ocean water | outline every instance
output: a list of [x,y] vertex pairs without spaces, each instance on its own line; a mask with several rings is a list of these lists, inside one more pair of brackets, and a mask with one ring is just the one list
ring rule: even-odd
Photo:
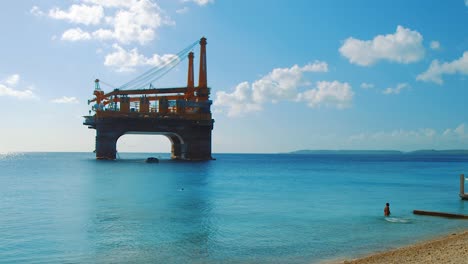
[[[468,228],[468,221],[413,215],[411,210],[418,209],[468,214],[468,203],[459,199],[459,173],[468,173],[468,156],[372,155],[279,155],[215,154],[217,161],[199,162],[177,162],[169,160],[168,154],[121,153],[118,161],[96,161],[92,153],[21,153],[0,155],[0,263],[313,263],[345,257],[352,257],[405,245],[420,240]],[[147,156],[162,156],[162,161],[156,165],[142,162]],[[383,209],[386,202],[390,203],[393,218],[388,221],[383,216]]]

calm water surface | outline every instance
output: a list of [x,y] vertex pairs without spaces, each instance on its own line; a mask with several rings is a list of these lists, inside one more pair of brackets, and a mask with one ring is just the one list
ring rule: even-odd
[[[418,240],[468,228],[468,221],[411,215],[414,209],[442,211],[468,214],[468,203],[458,198],[460,172],[468,174],[468,156],[367,155],[272,155],[216,154],[217,161],[189,163],[169,161],[167,154],[160,154],[166,159],[157,164],[147,164],[142,161],[151,154],[120,154],[121,160],[106,162],[94,160],[93,153],[26,153],[0,155],[0,262],[5,263],[228,263],[314,263],[329,259],[366,254],[370,252],[405,245]],[[383,206],[389,201],[395,222],[386,221],[383,216]]]

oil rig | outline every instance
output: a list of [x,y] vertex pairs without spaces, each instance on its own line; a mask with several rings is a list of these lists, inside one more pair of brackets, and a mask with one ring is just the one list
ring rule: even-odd
[[[177,54],[166,60],[161,65],[151,69],[131,81],[108,93],[101,90],[99,79],[95,80],[94,99],[88,100],[88,104],[92,104],[93,115],[84,116],[85,120],[83,124],[96,131],[95,151],[97,159],[115,160],[117,151],[116,146],[119,137],[125,134],[154,134],[166,136],[171,142],[171,158],[183,160],[212,160],[211,143],[211,136],[214,122],[210,109],[212,102],[209,98],[210,90],[207,83],[206,39],[205,36]],[[184,58],[188,58],[188,72],[187,83],[186,87],[166,88],[156,88],[151,84],[173,68]],[[200,57],[198,87],[194,85],[194,53],[190,50],[200,44]]]

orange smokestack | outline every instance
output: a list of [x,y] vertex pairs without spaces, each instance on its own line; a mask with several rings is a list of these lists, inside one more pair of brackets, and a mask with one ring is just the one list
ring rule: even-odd
[[188,55],[189,62],[188,69],[188,74],[187,87],[189,88],[193,88],[194,86],[194,74],[193,65],[194,53],[192,52],[191,51]]
[[199,78],[199,83],[198,88],[206,88],[207,86],[207,74],[206,55],[206,46],[207,42],[205,37],[202,37],[200,40],[200,59]]
[[192,52],[191,51],[188,55],[189,62],[188,69],[187,89],[185,96],[185,99],[189,99],[193,97],[194,95],[194,74],[193,65],[194,53]]

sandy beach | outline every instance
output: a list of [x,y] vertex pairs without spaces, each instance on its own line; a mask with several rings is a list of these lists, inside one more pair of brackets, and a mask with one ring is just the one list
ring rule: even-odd
[[453,233],[446,236],[404,247],[388,251],[376,253],[362,258],[350,260],[344,260],[334,263],[357,264],[390,263],[468,263],[468,230],[463,231],[465,232]]

